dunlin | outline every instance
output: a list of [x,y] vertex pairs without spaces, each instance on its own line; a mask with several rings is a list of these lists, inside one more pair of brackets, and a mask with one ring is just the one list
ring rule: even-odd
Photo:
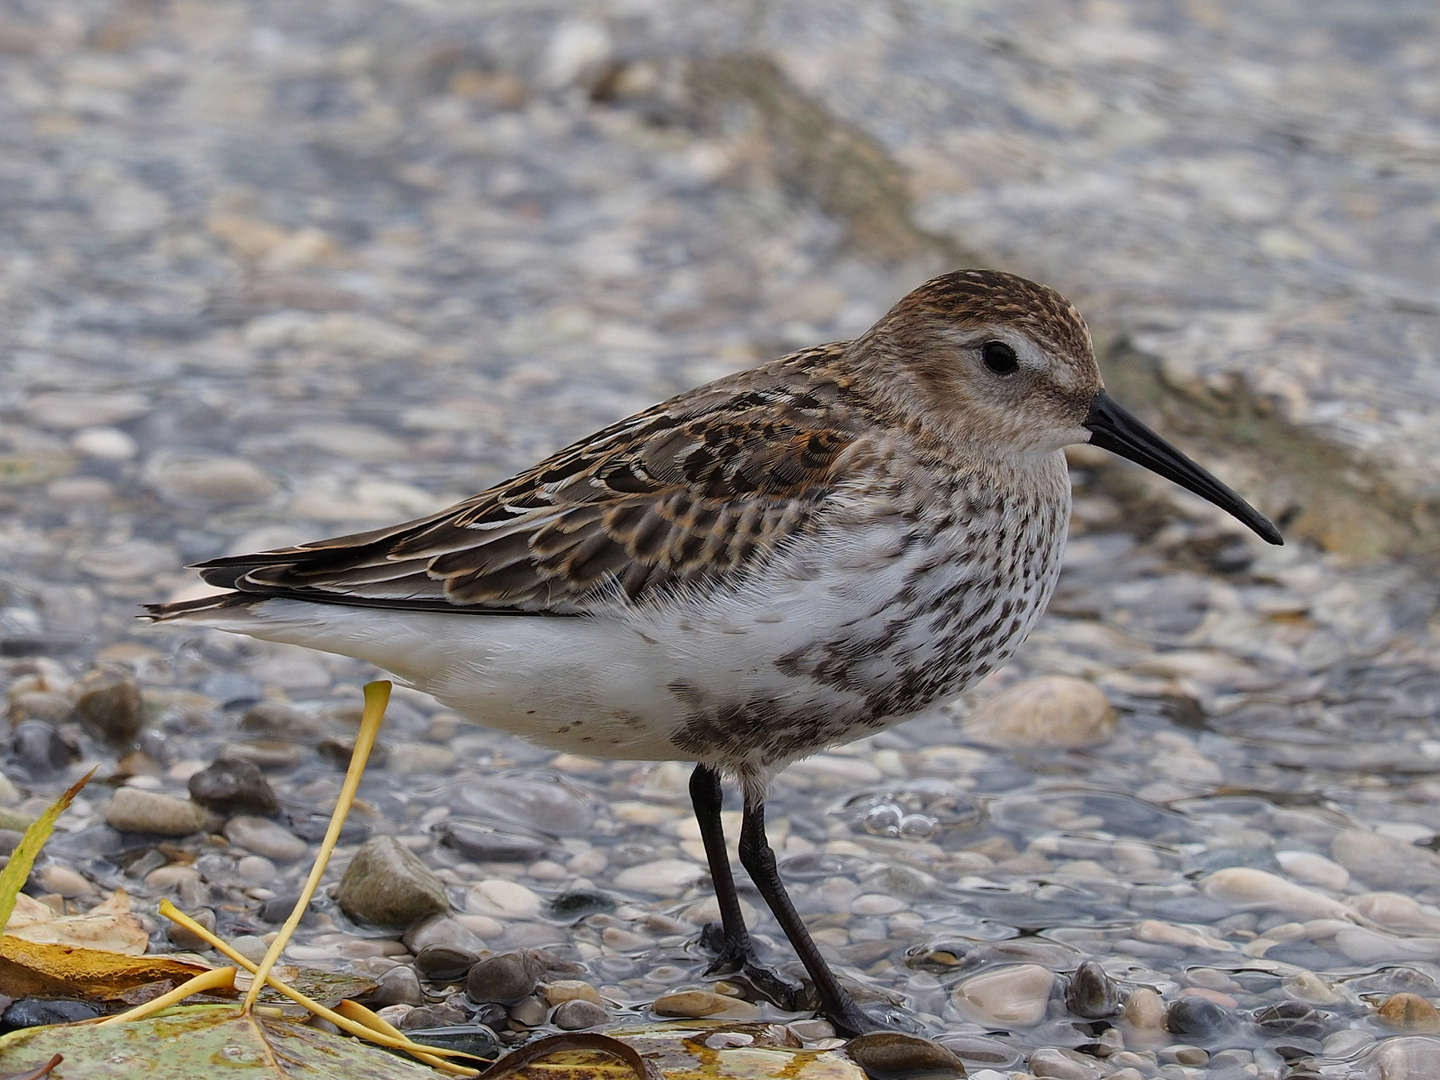
[[784,1002],[794,984],[758,964],[737,898],[721,827],[721,775],[736,777],[745,797],[739,857],[811,976],[824,1015],[840,1030],[858,1034],[894,1020],[859,1009],[820,955],[782,885],[765,829],[766,784],[777,769],[817,750],[879,731],[969,686],[1009,658],[1041,615],[1059,574],[1071,498],[1063,446],[1088,442],[1138,462],[1225,509],[1272,544],[1282,542],[1274,526],[1231,490],[1135,419],[1105,393],[1086,325],[1074,307],[1050,288],[998,271],[968,270],[936,277],[905,297],[861,338],[807,349],[690,391],[585,438],[515,477],[438,514],[390,528],[200,564],[202,578],[229,591],[203,600],[150,607],[151,615],[352,656],[374,663],[475,721],[550,747],[604,757],[695,761],[691,792],[721,911],[723,935],[714,971],[742,968],[762,990]]

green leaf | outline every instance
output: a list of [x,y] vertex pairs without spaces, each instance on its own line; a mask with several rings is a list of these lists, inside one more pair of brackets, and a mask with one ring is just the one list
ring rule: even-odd
[[358,1040],[294,1023],[253,1014],[245,1016],[233,1005],[198,1005],[173,1008],[141,1020],[104,1027],[91,1022],[22,1029],[0,1037],[0,1068],[17,1071],[42,1065],[55,1053],[62,1052],[65,1060],[54,1075],[60,1080],[133,1080],[137,1076],[164,1077],[168,1080],[214,1080],[218,1074],[238,1080],[438,1080],[439,1073]]
[[11,854],[7,865],[0,873],[0,931],[5,926],[13,912],[17,896],[30,874],[35,860],[52,831],[56,821],[78,793],[89,781],[94,774],[93,769],[58,798],[40,817],[29,826]]

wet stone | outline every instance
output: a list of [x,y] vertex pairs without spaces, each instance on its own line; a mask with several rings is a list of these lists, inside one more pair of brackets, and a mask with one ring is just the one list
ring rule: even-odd
[[418,1028],[422,1029],[464,1024],[469,1018],[461,1008],[451,1002],[444,1002],[431,1005],[420,1006],[407,1014],[399,1026],[403,1029]]
[[1055,976],[1048,969],[1032,964],[1016,964],[984,971],[965,980],[956,987],[952,996],[957,1006],[985,1022],[1007,1027],[1032,1027],[1044,1019]]
[[1077,1052],[1061,1048],[1042,1048],[1033,1053],[1028,1062],[1030,1072],[1037,1077],[1052,1080],[1097,1080],[1103,1074],[1099,1063]]
[[146,717],[144,705],[139,687],[133,679],[100,673],[82,680],[75,702],[75,715],[89,728],[111,745],[122,746],[128,745],[136,739],[144,725]]
[[71,699],[63,694],[46,691],[25,691],[11,695],[9,702],[8,715],[13,725],[26,720],[43,721],[52,724],[62,723],[70,718],[75,710]]
[[[424,1028],[407,1025],[403,1028],[416,1042],[454,1050],[488,1061],[499,1056],[501,1049],[494,1031],[482,1024],[460,1024]],[[418,1008],[415,1012],[423,1013],[441,1007]],[[405,1020],[410,1020],[416,1013],[411,1013]]]
[[307,712],[282,702],[268,700],[259,702],[247,709],[240,721],[239,730],[261,738],[275,738],[298,742],[307,742],[323,738],[326,732],[324,724]]
[[27,997],[12,1001],[0,1015],[0,1033],[38,1026],[78,1022],[94,1019],[105,1014],[101,1008],[86,1001],[67,999]]
[[[264,901],[259,910],[259,917],[267,923],[278,924],[285,922],[293,911],[301,895],[296,893],[283,893]],[[313,902],[306,909],[301,919],[301,926],[315,925]]]
[[334,894],[337,902],[346,915],[356,921],[394,927],[407,927],[418,919],[447,910],[448,902],[443,882],[415,855],[391,837],[376,837],[366,842],[353,858]]
[[1069,676],[1055,675],[1030,679],[1009,688],[984,702],[964,723],[966,737],[983,745],[1000,748],[1063,748],[1074,749],[1099,745],[1107,741],[1115,730],[1116,712],[1103,691],[1088,681]]
[[114,828],[126,832],[152,833],[167,836],[183,836],[199,831],[206,823],[205,811],[192,801],[129,787],[122,787],[116,791],[106,810],[105,822]]
[[441,822],[434,831],[442,844],[453,849],[468,859],[481,862],[489,861],[529,863],[545,856],[553,845],[548,839],[514,830],[506,830],[480,823],[452,820]]
[[1377,1016],[1387,1026],[1401,1031],[1430,1034],[1440,1031],[1440,1012],[1426,999],[1414,993],[1397,993],[1385,1000],[1378,1008]]
[[655,1000],[651,1009],[659,1016],[725,1019],[743,1021],[757,1020],[761,1014],[754,1004],[706,990],[683,990],[665,994]]
[[425,1004],[425,998],[415,971],[410,966],[398,965],[383,972],[377,977],[377,987],[367,995],[364,1002],[372,1007],[399,1004],[420,1006]]
[[526,952],[500,954],[480,960],[470,968],[465,981],[466,996],[472,1001],[478,1003],[492,1002],[511,1005],[533,993],[543,972],[543,967],[533,954]]
[[67,739],[50,724],[39,720],[24,720],[14,726],[11,735],[11,745],[18,761],[36,778],[48,777],[65,768],[80,757],[80,749]]
[[1271,1036],[1296,1036],[1315,1039],[1321,1038],[1330,1026],[1326,1015],[1300,1002],[1291,1001],[1277,1003],[1257,1010],[1252,1018],[1257,1028]]
[[536,1027],[545,1022],[549,1012],[548,1008],[540,998],[535,996],[528,996],[509,1006],[508,1012],[510,1020],[526,1027]]
[[471,968],[478,960],[476,952],[446,944],[430,944],[421,948],[416,956],[415,969],[428,981],[436,983],[450,983],[463,981]]
[[[179,949],[190,951],[200,951],[210,948],[209,942],[186,927],[176,923],[169,923],[166,928],[166,935],[169,941]],[[209,908],[201,908],[185,912],[189,917],[201,926],[214,933],[217,925],[215,912]]]
[[279,803],[273,790],[259,767],[252,762],[233,759],[221,759],[191,776],[187,784],[192,800],[207,808],[222,814],[249,814],[267,816],[279,811]]
[[1196,996],[1184,996],[1170,1003],[1166,1010],[1165,1019],[1165,1028],[1174,1035],[1198,1038],[1207,1038],[1224,1030],[1230,1025],[1231,1018],[1223,1007],[1205,998]]
[[251,815],[239,815],[230,819],[224,826],[224,834],[231,843],[259,855],[281,862],[291,862],[305,857],[309,850],[306,842],[273,821]]
[[616,908],[617,904],[615,899],[603,893],[592,891],[572,891],[553,897],[545,907],[550,918],[570,922],[577,922],[593,914],[609,912]]
[[402,939],[407,948],[417,956],[429,948],[453,948],[463,952],[477,954],[486,948],[485,942],[472,930],[448,914],[441,913],[419,920],[407,929]]
[[1087,1019],[1098,1020],[1116,1015],[1122,1007],[1123,995],[1118,984],[1094,960],[1086,960],[1074,973],[1068,981],[1065,998],[1067,1008],[1074,1014]]
[[499,777],[480,785],[468,786],[460,790],[460,807],[482,815],[496,822],[510,824],[560,836],[583,836],[589,834],[594,821],[594,810],[587,797],[557,778]]
[[580,1030],[597,1027],[606,1024],[610,1019],[609,1012],[600,1004],[581,999],[572,999],[557,1006],[551,1016],[551,1022],[562,1030]]
[[958,1055],[949,1048],[926,1039],[895,1032],[873,1032],[850,1040],[844,1047],[845,1053],[862,1068],[871,1080],[943,1080],[967,1075],[964,1064]]

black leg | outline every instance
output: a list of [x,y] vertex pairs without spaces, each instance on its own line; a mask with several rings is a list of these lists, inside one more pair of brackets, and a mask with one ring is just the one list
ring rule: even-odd
[[780,879],[774,854],[765,832],[765,808],[763,796],[747,790],[739,852],[741,861],[774,914],[810,976],[819,997],[821,1013],[843,1034],[858,1035],[872,1031],[889,1029],[892,1025],[868,1015],[858,1007],[824,960],[795,909]]
[[707,974],[741,971],[757,989],[783,1008],[792,1009],[800,986],[791,979],[758,963],[751,938],[745,925],[728,857],[720,814],[723,804],[720,776],[712,767],[699,763],[692,774],[689,787],[693,805],[705,850],[722,920],[723,942]]

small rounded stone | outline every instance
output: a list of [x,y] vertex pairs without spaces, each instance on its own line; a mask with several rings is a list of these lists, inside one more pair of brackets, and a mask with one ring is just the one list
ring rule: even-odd
[[305,841],[273,821],[250,815],[239,815],[230,819],[224,826],[224,834],[230,842],[258,855],[281,862],[294,861],[305,857],[309,849]]
[[882,1031],[861,1035],[845,1044],[844,1051],[873,1080],[906,1080],[910,1078],[924,1078],[928,1080],[942,1080],[946,1077],[965,1077],[964,1063],[952,1050],[929,1040],[898,1032]]
[[1028,1063],[1030,1071],[1035,1077],[1047,1080],[1097,1080],[1102,1075],[1099,1063],[1075,1051],[1059,1048],[1043,1048],[1035,1051],[1031,1056]]
[[730,997],[706,990],[691,989],[668,993],[655,1000],[651,1008],[657,1015],[677,1017],[726,1019],[748,1021],[759,1019],[760,1013],[756,1006],[740,999]]
[[[166,934],[171,943],[183,950],[197,951],[211,947],[209,941],[179,923],[170,923],[166,929]],[[196,923],[213,933],[216,928],[216,917],[214,911],[208,908],[200,908],[186,913]]]
[[1389,1027],[1403,1031],[1428,1034],[1440,1031],[1440,1013],[1431,1002],[1417,994],[1401,992],[1393,995],[1381,1004],[1377,1012],[1378,1018]]
[[496,955],[480,960],[470,968],[465,981],[465,993],[470,1000],[477,1003],[493,1002],[508,1005],[518,1002],[534,992],[542,971],[539,963],[531,953],[512,952]]
[[509,1016],[511,1020],[528,1027],[534,1027],[544,1023],[549,1011],[544,1002],[537,997],[529,996],[510,1006],[509,1011]]
[[377,980],[378,985],[365,999],[366,1003],[372,1006],[382,1006],[400,1004],[405,1004],[418,1007],[425,1004],[425,998],[415,971],[411,967],[402,964],[391,968],[380,974]]
[[964,727],[967,738],[984,745],[999,748],[1081,748],[1099,745],[1112,737],[1117,714],[1103,691],[1088,681],[1071,676],[1053,675],[1030,679],[1009,688],[984,702],[966,721]]
[[437,983],[450,983],[464,980],[471,968],[479,960],[475,952],[462,948],[438,943],[424,946],[416,956],[415,966],[418,972],[428,980]]
[[264,817],[279,811],[278,799],[261,770],[253,762],[236,759],[221,759],[189,777],[188,786],[192,800],[207,808],[222,814],[251,814]]
[[959,984],[952,993],[952,1000],[964,1010],[988,1022],[1003,1026],[1030,1027],[1041,1022],[1046,1014],[1048,1001],[1055,977],[1049,969],[1033,964],[1015,964],[984,971]]
[[139,734],[145,722],[145,708],[139,688],[133,679],[102,673],[96,673],[81,682],[81,691],[75,701],[75,715],[88,727],[111,745],[122,746],[130,744]]
[[1222,1030],[1229,1025],[1230,1018],[1225,1009],[1214,1002],[1199,996],[1184,996],[1172,1002],[1166,1010],[1165,1026],[1168,1031],[1176,1035],[1205,1038]]
[[1120,1011],[1124,999],[1119,986],[1095,960],[1086,960],[1070,978],[1066,990],[1065,1001],[1070,1012],[1085,1019],[1098,1020],[1113,1016]]
[[334,894],[337,902],[346,915],[355,921],[400,928],[406,927],[426,916],[448,910],[448,899],[443,882],[421,860],[392,837],[382,836],[366,841],[352,860]]
[[587,1001],[601,1006],[603,1002],[597,990],[588,983],[577,979],[564,979],[550,982],[543,988],[542,993],[547,1003],[552,1006],[558,1006],[568,1001],[577,1000]]
[[177,798],[128,786],[117,789],[106,810],[105,819],[110,826],[123,832],[146,832],[169,836],[183,836],[202,830],[207,819],[204,810],[191,800]]
[[576,998],[561,1003],[554,1011],[550,1021],[561,1030],[579,1030],[597,1027],[608,1022],[610,1018],[608,1011],[600,1004],[587,1000]]

